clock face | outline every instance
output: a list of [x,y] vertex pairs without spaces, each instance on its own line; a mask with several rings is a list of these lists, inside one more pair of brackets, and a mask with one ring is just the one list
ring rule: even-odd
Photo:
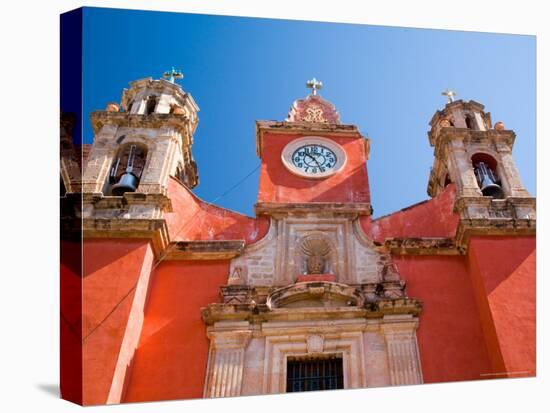
[[337,160],[336,154],[330,149],[320,144],[307,144],[296,149],[292,155],[292,162],[294,166],[304,172],[304,173],[313,175],[320,174],[330,171],[335,167]]
[[338,172],[344,166],[346,159],[345,151],[337,144],[333,141],[327,138],[311,136],[307,137],[299,138],[291,142],[283,149],[282,156],[283,163],[290,172],[303,177],[312,178],[324,178],[332,175]]

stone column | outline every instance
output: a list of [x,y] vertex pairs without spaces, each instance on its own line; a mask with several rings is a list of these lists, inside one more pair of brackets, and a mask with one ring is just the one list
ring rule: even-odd
[[105,125],[95,137],[94,142],[85,165],[83,165],[82,188],[82,192],[87,193],[101,193],[106,182],[114,158],[116,154],[116,149],[110,144],[114,139],[117,127],[113,125]]
[[423,382],[422,377],[416,338],[417,320],[407,316],[385,316],[383,321],[382,328],[387,346],[387,350],[391,385],[399,385],[420,384]]
[[155,139],[155,146],[151,154],[138,187],[137,192],[144,193],[165,193],[166,191],[167,179],[172,163],[177,141],[174,136],[157,136]]
[[448,150],[449,154],[448,160],[449,159],[448,169],[455,178],[458,188],[458,197],[477,197],[482,196],[472,165],[471,161],[468,157],[462,140],[453,140],[449,142]]
[[[211,331],[207,334],[210,340],[210,347],[205,397],[229,397],[241,395],[244,359],[244,354],[252,333],[241,327],[248,327],[248,323],[244,322],[245,326],[234,326],[238,328],[234,330],[216,331]],[[242,324],[240,322],[230,324]]]
[[503,185],[506,185],[509,192],[509,197],[530,197],[530,195],[524,187],[521,181],[520,176],[514,161],[510,148],[504,144],[497,144],[497,149],[500,156],[500,167],[498,172],[502,175]]

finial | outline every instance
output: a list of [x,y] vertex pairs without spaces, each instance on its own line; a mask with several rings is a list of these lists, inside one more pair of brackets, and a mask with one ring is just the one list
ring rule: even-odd
[[447,89],[441,93],[443,95],[447,97],[448,99],[448,103],[450,103],[454,102],[454,96],[456,96],[456,92],[455,92],[451,90]]
[[321,81],[317,81],[315,77],[312,79],[307,81],[306,83],[306,87],[312,89],[312,95],[317,95],[317,90],[322,88],[322,86],[323,86]]
[[171,70],[164,73],[163,76],[165,78],[170,82],[173,83],[175,83],[175,79],[180,79],[184,77],[183,73],[181,71],[177,70],[172,66]]

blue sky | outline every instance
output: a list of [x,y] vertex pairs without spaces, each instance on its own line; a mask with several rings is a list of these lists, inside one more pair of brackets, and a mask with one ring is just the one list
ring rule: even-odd
[[[446,104],[441,92],[448,87],[458,92],[457,98],[479,101],[491,113],[493,122],[501,120],[518,134],[513,153],[523,181],[528,190],[535,196],[535,62],[536,42],[534,36],[480,33],[314,22],[93,8],[84,9],[83,80],[84,142],[91,143],[93,136],[88,115],[93,110],[103,109],[108,101],[120,101],[121,93],[130,81],[148,77],[158,78],[172,66],[182,70],[186,77],[178,83],[192,95],[201,109],[193,153],[199,169],[200,183],[193,191],[205,201],[213,201],[257,167],[260,162],[255,153],[255,120],[284,120],[294,99],[306,96],[305,82],[313,77],[323,81],[322,96],[335,104],[344,123],[357,125],[363,134],[371,137],[371,157],[367,164],[375,217],[387,214],[428,198],[426,190],[433,153],[426,134],[432,115]],[[219,205],[252,216],[257,194],[258,176],[258,170],[235,189],[215,202]]]

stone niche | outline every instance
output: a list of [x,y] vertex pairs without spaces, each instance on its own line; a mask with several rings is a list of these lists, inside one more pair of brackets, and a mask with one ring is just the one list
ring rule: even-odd
[[246,247],[244,253],[231,261],[229,284],[239,284],[257,286],[281,286],[296,282],[298,276],[306,274],[332,274],[337,282],[350,284],[373,283],[381,281],[384,261],[387,257],[363,233],[357,221],[344,217],[319,217],[311,214],[299,217],[285,217],[281,219],[272,219],[269,231],[263,239]]

